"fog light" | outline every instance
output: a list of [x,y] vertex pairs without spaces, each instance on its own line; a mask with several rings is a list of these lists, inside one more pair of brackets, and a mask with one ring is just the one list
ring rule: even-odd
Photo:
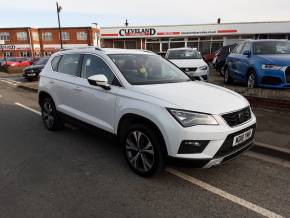
[[186,154],[201,153],[209,143],[209,141],[207,140],[186,140],[181,143],[181,144],[178,151],[178,154]]

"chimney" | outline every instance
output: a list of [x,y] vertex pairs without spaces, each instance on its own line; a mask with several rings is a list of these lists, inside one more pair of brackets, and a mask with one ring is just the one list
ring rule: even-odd
[[221,22],[221,18],[218,18],[217,20],[217,24],[220,24]]

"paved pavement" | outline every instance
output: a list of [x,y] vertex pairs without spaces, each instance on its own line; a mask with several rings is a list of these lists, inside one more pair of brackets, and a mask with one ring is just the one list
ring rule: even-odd
[[[167,170],[161,175],[147,179],[141,178],[132,173],[123,159],[118,142],[114,137],[99,131],[89,132],[84,129],[68,127],[59,132],[50,132],[45,129],[38,114],[20,106],[24,105],[37,111],[39,110],[36,93],[31,92],[20,89],[13,85],[0,81],[0,217],[263,217],[290,217],[290,167],[283,167],[278,160],[274,165],[270,158],[260,158],[253,152],[246,153],[236,160],[220,167],[209,169],[195,169],[188,165],[182,167],[175,163],[169,163]],[[256,110],[262,131],[271,131],[267,123],[261,124],[263,117],[276,114],[276,112]]]

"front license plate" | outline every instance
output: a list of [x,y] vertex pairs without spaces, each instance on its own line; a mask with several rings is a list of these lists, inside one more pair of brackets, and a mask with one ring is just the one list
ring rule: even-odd
[[238,145],[246,141],[250,138],[251,138],[253,131],[253,129],[249,129],[251,130],[247,130],[247,131],[240,134],[234,137],[233,142],[233,147]]

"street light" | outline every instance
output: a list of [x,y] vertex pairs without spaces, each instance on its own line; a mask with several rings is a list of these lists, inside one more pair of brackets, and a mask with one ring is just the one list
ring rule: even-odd
[[58,5],[58,2],[56,2],[57,11],[58,21],[58,26],[59,30],[60,40],[61,49],[63,49],[63,45],[62,34],[60,20],[59,12],[60,13],[62,9],[62,7]]

